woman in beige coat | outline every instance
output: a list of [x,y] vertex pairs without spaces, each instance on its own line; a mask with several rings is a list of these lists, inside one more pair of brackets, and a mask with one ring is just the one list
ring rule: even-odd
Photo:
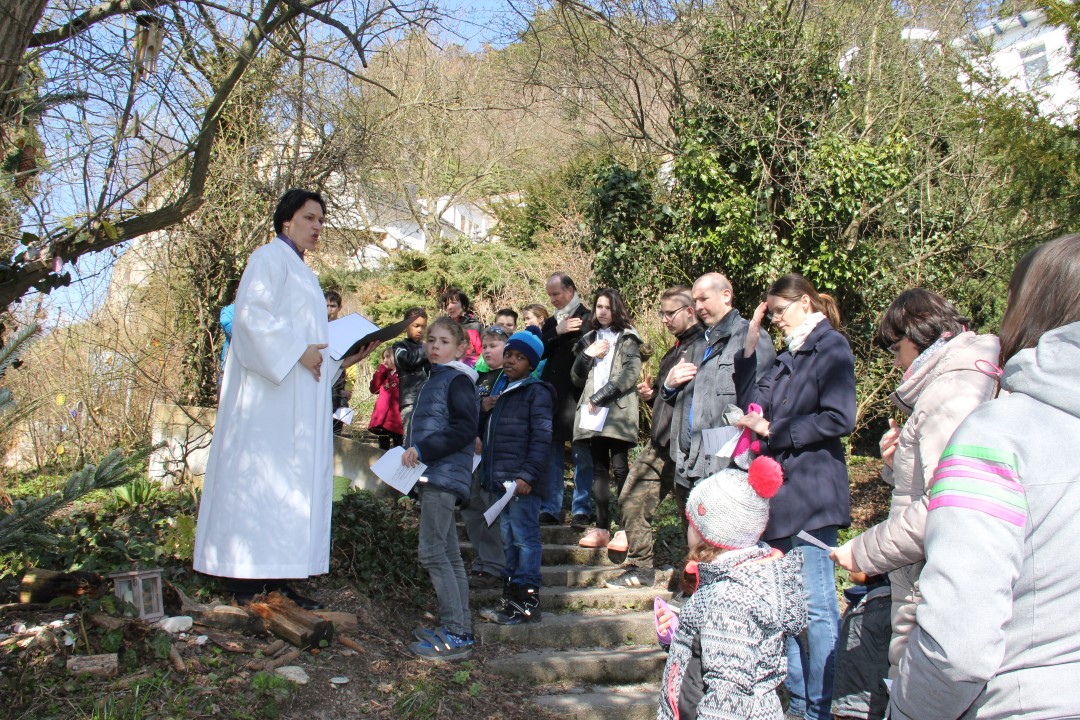
[[948,300],[925,289],[910,289],[901,294],[890,306],[880,322],[876,341],[893,353],[895,365],[905,371],[902,382],[889,398],[909,419],[899,428],[893,420],[880,443],[883,462],[882,479],[893,486],[889,518],[833,551],[832,558],[847,570],[874,575],[888,573],[892,588],[892,638],[889,651],[890,677],[894,678],[908,637],[915,624],[915,612],[919,599],[918,578],[924,564],[923,540],[930,484],[940,457],[955,429],[978,405],[992,397],[995,389],[999,344],[996,335],[979,335],[966,329],[968,323]]

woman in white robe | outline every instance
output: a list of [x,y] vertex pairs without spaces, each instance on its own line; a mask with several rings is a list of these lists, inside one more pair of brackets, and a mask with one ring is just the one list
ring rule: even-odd
[[325,205],[318,193],[291,189],[280,200],[273,220],[278,237],[253,252],[242,277],[236,298],[231,347],[226,363],[198,519],[193,565],[196,571],[226,579],[225,585],[241,603],[262,591],[278,589],[306,607],[318,604],[294,593],[285,581],[326,573],[329,566],[333,455],[331,389],[336,372],[366,357],[373,345],[338,363],[325,352],[328,330],[325,298],[315,275],[304,262],[303,253],[316,247],[324,220]]

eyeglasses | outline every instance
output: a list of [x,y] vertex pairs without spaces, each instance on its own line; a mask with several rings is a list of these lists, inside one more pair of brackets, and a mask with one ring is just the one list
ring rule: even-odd
[[786,312],[796,301],[791,301],[780,310],[778,311],[770,311],[768,314],[772,321],[776,322],[783,318],[783,317]]
[[900,347],[900,343],[904,338],[906,336],[900,336],[896,342],[891,345],[887,348],[888,352],[894,355],[898,354]]
[[485,330],[484,334],[494,334],[503,336],[504,338],[508,338],[509,336],[508,332],[500,326],[494,325],[489,327]]
[[673,319],[678,313],[685,309],[689,308],[690,306],[684,304],[675,310],[669,311],[660,310],[658,314],[662,321],[669,321]]

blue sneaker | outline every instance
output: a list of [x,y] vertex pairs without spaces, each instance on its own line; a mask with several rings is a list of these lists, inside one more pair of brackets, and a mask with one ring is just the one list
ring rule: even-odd
[[441,627],[433,631],[426,631],[419,629],[413,633],[418,637],[423,634],[425,639],[419,639],[408,646],[408,650],[419,657],[430,660],[441,661],[456,661],[468,659],[471,655],[475,640],[473,634],[469,633],[457,634],[447,631],[445,627]]

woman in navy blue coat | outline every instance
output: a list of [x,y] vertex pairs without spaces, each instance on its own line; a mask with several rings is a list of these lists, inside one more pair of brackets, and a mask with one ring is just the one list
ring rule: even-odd
[[762,451],[783,465],[785,484],[771,502],[770,517],[762,540],[785,552],[796,549],[803,555],[803,580],[809,611],[809,625],[802,642],[790,640],[787,685],[792,700],[787,714],[814,720],[831,719],[833,661],[839,618],[833,567],[827,552],[794,537],[803,529],[830,547],[836,546],[838,529],[850,525],[850,494],[842,437],[853,432],[856,413],[854,358],[846,338],[839,331],[839,308],[830,296],[818,293],[803,276],[789,273],[775,282],[754,314],[746,337],[756,339],[766,313],[783,332],[787,349],[778,355],[771,371],[755,384],[755,345],[750,342],[734,365],[740,406],[746,409],[751,402],[759,404],[764,412],[747,414],[737,425],[749,428],[762,437]]

